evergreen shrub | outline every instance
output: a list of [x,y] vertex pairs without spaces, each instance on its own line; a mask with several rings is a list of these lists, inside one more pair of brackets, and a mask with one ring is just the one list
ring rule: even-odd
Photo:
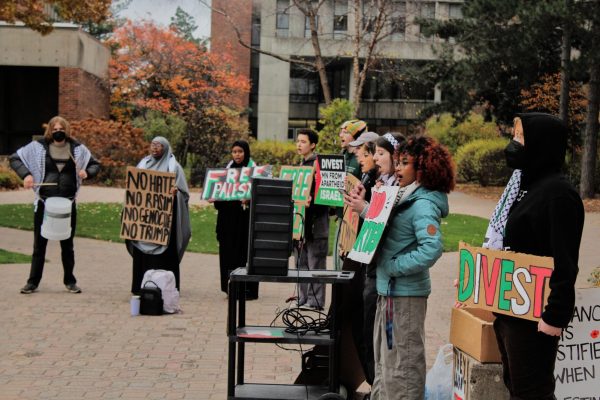
[[506,184],[513,170],[506,165],[504,153],[508,140],[500,137],[495,139],[481,139],[472,141],[458,148],[455,157],[458,173],[458,178],[459,182],[477,182],[483,186],[500,186]]

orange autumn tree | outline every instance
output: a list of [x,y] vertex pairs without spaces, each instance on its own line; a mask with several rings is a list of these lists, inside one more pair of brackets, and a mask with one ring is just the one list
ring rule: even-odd
[[[521,90],[521,97],[520,104],[528,111],[536,111],[547,112],[554,115],[559,115],[560,99],[560,73],[544,75],[538,83],[534,84],[528,89]],[[579,82],[571,81],[570,86],[568,114],[569,118],[568,124],[571,131],[570,145],[577,148],[578,144],[574,138],[583,128],[585,124],[587,101],[582,86]]]
[[110,15],[110,8],[112,0],[0,0],[0,21],[11,23],[18,21],[22,22],[30,28],[43,34],[49,34],[52,30],[53,16],[48,13],[49,9],[53,10],[60,20],[82,23],[88,23],[90,22],[99,23],[107,19]]
[[244,111],[241,100],[247,96],[250,86],[248,80],[232,71],[226,58],[216,56],[204,48],[179,36],[172,29],[159,27],[147,21],[140,23],[129,22],[115,31],[108,43],[113,51],[110,67],[111,89],[111,104],[113,116],[119,120],[129,120],[143,115],[150,110],[180,116],[186,123],[186,133],[181,143],[172,143],[184,164],[188,153],[193,154],[194,170],[203,175],[204,168],[216,166],[234,139],[246,135],[247,127],[240,127],[239,115]]

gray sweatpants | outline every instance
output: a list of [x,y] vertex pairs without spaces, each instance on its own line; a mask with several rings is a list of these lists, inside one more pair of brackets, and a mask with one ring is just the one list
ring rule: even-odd
[[374,332],[375,372],[375,377],[371,393],[371,400],[389,400],[393,399],[412,400],[420,400],[424,399],[426,364],[424,344],[425,338],[424,325],[427,306],[427,297],[393,297],[393,310],[392,349],[388,349],[386,335],[386,320],[387,298],[380,295],[377,301]]
[[[307,240],[304,245],[299,255],[296,249],[295,254],[297,260],[298,269],[305,270],[322,270],[326,269],[326,260],[328,249],[328,238],[322,239]],[[325,284],[320,284],[299,283],[298,286],[298,305],[305,305],[320,308],[325,308]]]

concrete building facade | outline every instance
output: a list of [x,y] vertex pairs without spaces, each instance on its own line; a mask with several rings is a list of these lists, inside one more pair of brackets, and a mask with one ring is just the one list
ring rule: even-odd
[[45,37],[21,24],[5,24],[0,22],[0,104],[0,154],[8,154],[32,140],[32,136],[43,134],[43,124],[56,114],[71,120],[90,118],[109,118],[110,90],[108,80],[109,49],[94,38],[81,30],[78,25],[66,23],[56,23],[52,32]]
[[[249,101],[251,130],[260,139],[293,140],[298,129],[318,125],[319,107],[324,105],[319,79],[316,73],[267,55],[256,53],[238,45],[234,49],[237,58],[244,58],[244,65],[250,65],[252,88]],[[314,51],[310,41],[308,22],[303,13],[294,6],[292,0],[213,0],[213,8],[236,9],[238,20],[235,13],[229,14],[246,42],[257,48],[289,58],[300,57],[304,59],[314,58]],[[377,52],[380,63],[411,63],[415,66],[437,59],[433,47],[441,43],[441,39],[427,38],[421,33],[417,18],[434,18],[438,19],[461,18],[462,0],[419,0],[407,1],[389,0],[391,17],[386,38],[379,43]],[[382,132],[391,130],[404,131],[425,106],[441,99],[442,93],[433,86],[427,87],[414,82],[405,82],[380,72],[371,74],[365,83],[358,117],[367,121],[370,129]],[[354,47],[352,39],[355,22],[352,0],[327,0],[320,9],[317,18],[318,33],[322,53],[327,62],[327,72],[333,98],[353,99],[354,81],[352,66]],[[230,42],[237,42],[235,32],[225,18],[217,19],[213,11],[211,51],[224,51],[220,37],[230,36]]]

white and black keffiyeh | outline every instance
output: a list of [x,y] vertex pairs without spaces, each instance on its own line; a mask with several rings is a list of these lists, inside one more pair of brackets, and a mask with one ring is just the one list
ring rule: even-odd
[[503,242],[505,230],[509,212],[519,193],[521,181],[521,170],[515,169],[505,188],[503,193],[492,214],[485,236],[483,247],[498,250],[503,250],[504,248]]
[[[31,174],[35,183],[40,183],[44,182],[45,174],[45,160],[47,151],[43,144],[38,141],[34,141],[17,150],[17,155]],[[87,168],[87,166],[91,158],[91,153],[84,145],[80,144],[74,148],[74,156],[73,156],[77,171]],[[38,200],[40,199],[39,194],[40,186],[36,184],[33,188],[35,194],[34,205],[37,205]],[[77,173],[76,177],[77,181],[77,192],[81,184],[82,180]]]

